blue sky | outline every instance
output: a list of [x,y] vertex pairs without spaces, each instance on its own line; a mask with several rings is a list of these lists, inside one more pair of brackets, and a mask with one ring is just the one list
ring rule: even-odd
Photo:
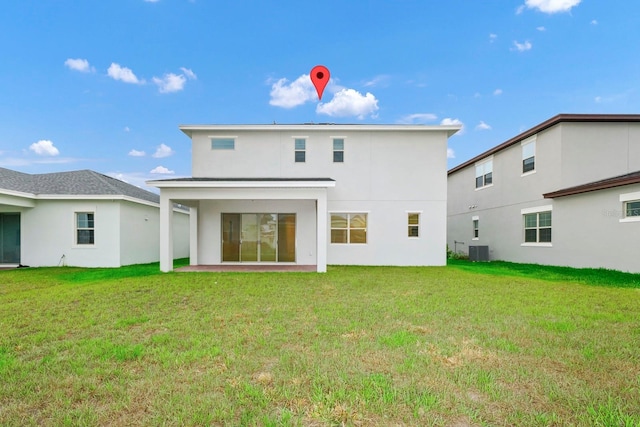
[[[450,168],[560,113],[640,113],[640,24],[640,2],[633,0],[429,0],[300,2],[296,1],[114,0],[109,1],[21,0],[4,3],[0,21],[0,166],[30,173],[91,169],[143,186],[145,180],[191,175],[190,139],[178,130],[180,124],[243,124],[319,122],[381,124],[407,123],[422,124],[463,123],[463,132],[449,139]],[[330,68],[332,78],[320,103],[307,74],[318,63]]]

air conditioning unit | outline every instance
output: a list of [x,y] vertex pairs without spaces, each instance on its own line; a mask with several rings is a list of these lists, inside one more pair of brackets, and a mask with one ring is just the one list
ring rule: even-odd
[[469,246],[469,260],[479,262],[484,262],[489,261],[489,246]]

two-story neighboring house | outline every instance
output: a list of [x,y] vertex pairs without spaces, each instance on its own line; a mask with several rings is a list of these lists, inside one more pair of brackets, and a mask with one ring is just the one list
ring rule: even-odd
[[488,246],[490,259],[564,266],[607,268],[640,273],[640,115],[598,115],[560,114],[450,170],[448,174],[448,246],[465,252],[472,246]]
[[192,178],[151,181],[147,184],[160,188],[161,203],[161,271],[171,271],[172,235],[169,208],[174,202],[191,207],[190,248],[190,265],[255,264],[298,265],[324,273],[328,264],[389,265],[444,265],[446,261],[446,154],[448,137],[459,130],[459,126],[304,124],[299,125],[187,125],[179,128],[192,139]]

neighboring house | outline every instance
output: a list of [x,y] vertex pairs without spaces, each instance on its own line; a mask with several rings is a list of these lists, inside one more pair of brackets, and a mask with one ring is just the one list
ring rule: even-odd
[[[0,168],[0,265],[56,266],[61,265],[89,267],[118,267],[124,265],[159,261],[159,196],[121,181],[89,170],[31,175],[7,169]],[[188,212],[170,209],[174,224],[175,236],[174,257],[188,257]]]
[[640,273],[640,115],[596,115],[562,114],[548,120],[450,170],[448,174],[448,246],[466,252],[470,246],[488,246],[490,259],[564,266],[606,268]]
[[444,265],[446,261],[446,154],[448,137],[460,130],[458,126],[305,124],[300,125],[192,125],[179,128],[192,139],[192,178],[152,181],[147,184],[160,188],[161,205],[160,266],[163,271],[171,271],[172,231],[168,213],[172,204],[177,203],[191,207],[190,259],[192,265],[247,264],[286,264],[306,266],[324,273],[328,264],[388,265]]

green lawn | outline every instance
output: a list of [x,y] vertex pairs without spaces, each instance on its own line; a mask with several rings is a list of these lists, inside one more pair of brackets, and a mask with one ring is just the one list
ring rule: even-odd
[[640,276],[598,270],[588,271],[501,263],[475,264],[455,260],[447,267],[422,268],[366,267],[330,267],[328,273],[158,273],[157,264],[116,269],[47,268],[0,271],[0,425],[250,425],[265,426],[310,425],[439,425],[448,426],[515,425],[574,425],[639,426],[640,417]]

